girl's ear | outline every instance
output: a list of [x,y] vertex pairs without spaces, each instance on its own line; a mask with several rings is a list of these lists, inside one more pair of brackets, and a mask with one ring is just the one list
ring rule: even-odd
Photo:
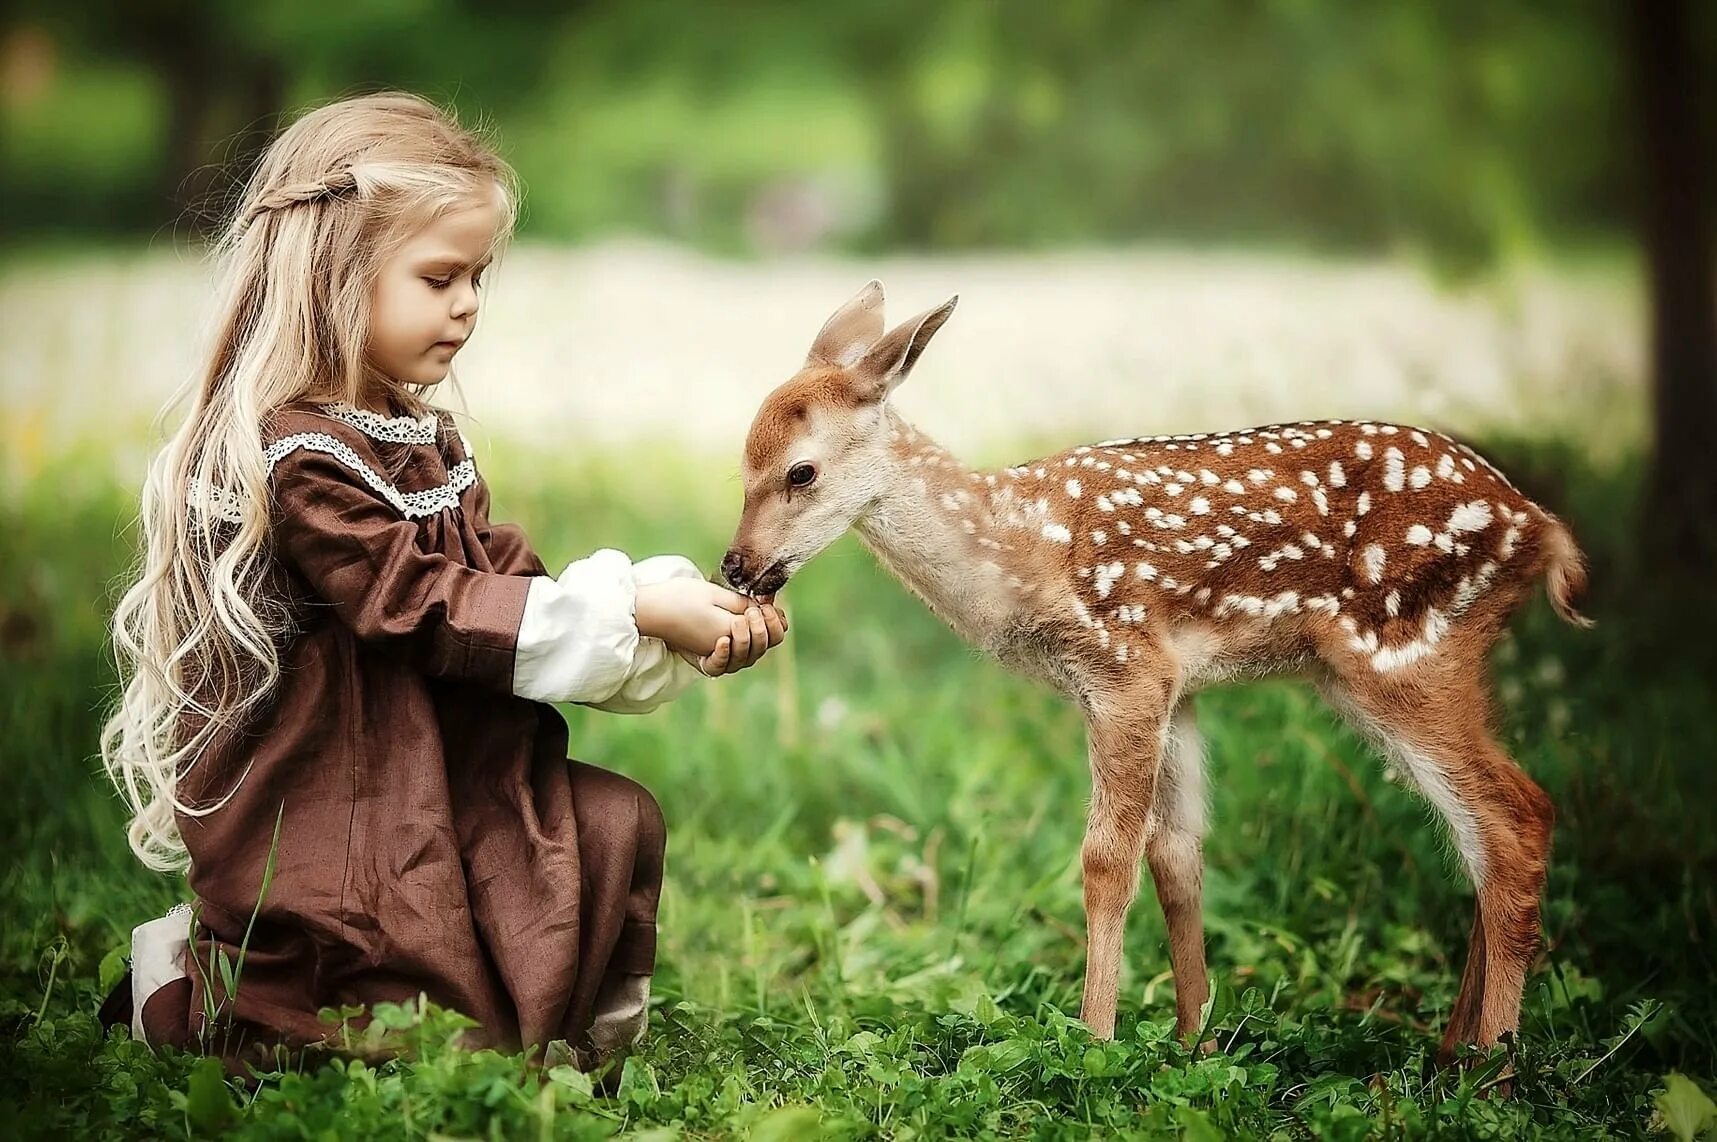
[[931,338],[944,324],[955,309],[958,299],[956,295],[940,306],[905,322],[891,331],[866,352],[851,370],[852,382],[862,400],[881,400],[894,390],[913,368]]
[[881,281],[873,279],[856,295],[841,307],[827,320],[813,343],[806,360],[806,365],[821,364],[845,367],[852,365],[881,337],[884,329],[883,307],[884,291]]

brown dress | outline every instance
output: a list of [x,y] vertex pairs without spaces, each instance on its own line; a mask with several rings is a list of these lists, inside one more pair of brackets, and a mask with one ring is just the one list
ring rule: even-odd
[[[310,1045],[330,1033],[317,1014],[323,1007],[414,1000],[420,992],[479,1021],[467,1042],[510,1050],[563,1038],[587,1059],[591,1024],[603,1003],[653,971],[665,832],[658,804],[632,780],[567,758],[567,727],[554,707],[512,696],[514,652],[531,578],[547,573],[518,528],[488,521],[489,494],[453,424],[294,406],[273,417],[267,434],[274,500],[272,554],[292,605],[296,632],[283,647],[280,678],[265,710],[194,765],[180,781],[181,799],[203,805],[237,790],[213,813],[177,819],[192,862],[187,876],[201,909],[185,977],[147,997],[140,1019],[149,1042],[221,1050],[205,1040],[205,985],[233,1015],[230,1062],[249,1044]],[[221,949],[235,962],[258,895],[278,813],[281,820],[275,873],[256,918],[236,995],[227,997],[214,964]]]

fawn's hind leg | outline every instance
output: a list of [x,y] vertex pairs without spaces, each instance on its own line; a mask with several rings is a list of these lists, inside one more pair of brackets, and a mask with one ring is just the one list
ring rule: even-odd
[[1201,1029],[1201,1010],[1209,994],[1202,914],[1203,839],[1206,823],[1204,748],[1190,697],[1176,707],[1169,729],[1146,837],[1146,854],[1166,926],[1175,987],[1177,1032],[1188,1045]]
[[1549,798],[1498,745],[1487,728],[1488,694],[1472,672],[1422,670],[1416,675],[1349,676],[1336,689],[1339,703],[1390,752],[1448,823],[1463,863],[1474,883],[1477,901],[1465,972],[1440,1055],[1447,1061],[1461,1041],[1487,1048],[1518,1027],[1525,975],[1537,947],[1539,900],[1547,875],[1554,811]]

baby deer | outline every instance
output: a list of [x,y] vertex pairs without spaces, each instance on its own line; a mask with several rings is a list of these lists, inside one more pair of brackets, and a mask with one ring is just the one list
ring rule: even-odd
[[903,420],[887,400],[955,309],[955,298],[884,333],[882,286],[874,280],[826,322],[799,372],[764,400],[744,445],[744,510],[721,570],[736,590],[769,595],[850,527],[902,582],[963,637],[1009,666],[1046,681],[1078,703],[1087,720],[1093,789],[1081,859],[1089,945],[1081,1017],[1097,1037],[1113,1036],[1125,915],[1136,893],[1141,855],[1150,867],[1168,932],[1180,1035],[1196,1037],[1208,992],[1201,911],[1205,786],[1202,748],[1189,695],[1210,682],[1279,673],[1303,675],[1389,755],[1445,819],[1477,895],[1466,966],[1442,1054],[1467,1041],[1486,1048],[1517,1027],[1525,975],[1534,952],[1554,814],[1550,800],[1490,735],[1486,656],[1509,616],[1546,576],[1550,602],[1567,622],[1587,625],[1570,604],[1586,583],[1582,557],[1568,529],[1473,451],[1442,434],[1387,423],[1319,421],[1236,431],[1107,441],[997,471],[973,471]]

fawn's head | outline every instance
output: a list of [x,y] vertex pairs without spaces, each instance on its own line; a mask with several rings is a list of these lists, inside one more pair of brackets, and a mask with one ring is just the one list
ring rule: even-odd
[[771,595],[809,560],[837,539],[873,505],[889,478],[889,431],[883,402],[914,367],[926,344],[954,310],[957,297],[884,332],[882,284],[874,280],[832,315],[820,330],[800,371],[766,398],[749,431],[743,459],[744,509],[733,541],[722,563],[723,578],[734,588],[755,595]]

